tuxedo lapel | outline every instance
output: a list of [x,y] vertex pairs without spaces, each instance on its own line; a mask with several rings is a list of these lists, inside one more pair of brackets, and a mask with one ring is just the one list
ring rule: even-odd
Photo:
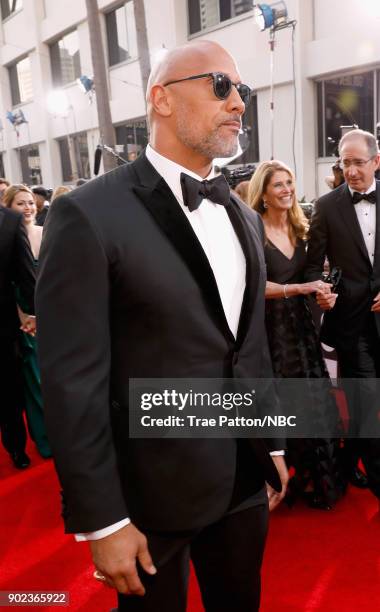
[[0,207],[0,229],[1,227],[1,226],[3,222],[4,216],[5,216],[2,209],[1,205],[0,204],[1,209]]
[[363,256],[367,261],[370,266],[371,264],[369,258],[367,249],[364,240],[357,216],[348,187],[346,184],[338,197],[337,202],[341,215],[341,219],[342,219],[360,251]]
[[239,323],[236,341],[237,349],[241,346],[247,332],[250,323],[258,285],[259,273],[259,267],[257,264],[258,259],[257,252],[254,245],[253,238],[250,232],[242,211],[241,205],[235,197],[231,195],[230,205],[227,209],[228,216],[238,238],[244,254],[246,262],[246,283]]
[[133,188],[135,193],[152,216],[185,262],[190,272],[198,284],[208,305],[210,314],[228,340],[234,341],[234,337],[228,325],[214,275],[206,255],[195,233],[172,192],[162,177],[157,172],[143,154],[132,164],[140,183]]
[[375,244],[374,265],[373,263],[374,277],[376,278],[380,278],[380,181],[376,181],[376,229]]

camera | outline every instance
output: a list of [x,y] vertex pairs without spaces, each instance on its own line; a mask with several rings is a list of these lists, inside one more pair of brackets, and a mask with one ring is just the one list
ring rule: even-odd
[[231,189],[234,189],[240,182],[245,181],[249,181],[253,175],[257,167],[253,164],[246,164],[248,165],[238,167],[233,169],[230,169],[226,167],[221,168],[221,172],[225,177]]

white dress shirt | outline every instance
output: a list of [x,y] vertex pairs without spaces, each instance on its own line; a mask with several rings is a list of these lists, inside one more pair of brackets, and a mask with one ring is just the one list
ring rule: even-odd
[[[354,206],[360,227],[372,266],[374,262],[375,247],[376,229],[376,205],[365,200],[361,200],[356,204]],[[366,194],[376,190],[376,182],[374,178],[372,185],[362,194]],[[354,191],[350,186],[349,189],[352,196]]]
[[[207,257],[213,272],[218,288],[226,318],[231,331],[236,338],[246,281],[246,260],[239,241],[232,226],[227,213],[225,207],[207,199],[203,199],[198,209],[192,212],[184,205],[180,180],[181,171],[200,181],[204,179],[187,169],[164,157],[148,145],[146,151],[147,158],[156,170],[164,179],[175,196],[179,205],[189,221]],[[96,540],[110,535],[130,523],[130,519],[126,518],[101,530],[93,532],[75,535],[76,541],[91,540]],[[270,455],[283,455],[284,451],[274,451]],[[210,179],[214,177],[214,170],[206,177]]]

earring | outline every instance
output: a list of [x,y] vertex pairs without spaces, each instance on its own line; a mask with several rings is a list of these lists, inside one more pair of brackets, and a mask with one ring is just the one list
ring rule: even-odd
[[266,210],[268,208],[268,204],[264,201],[263,202],[263,206]]

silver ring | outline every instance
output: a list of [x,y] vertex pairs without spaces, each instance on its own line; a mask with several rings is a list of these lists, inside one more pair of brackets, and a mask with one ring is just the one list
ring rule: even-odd
[[93,576],[96,580],[103,582],[106,582],[106,578],[99,570],[95,570],[97,571],[94,571]]

